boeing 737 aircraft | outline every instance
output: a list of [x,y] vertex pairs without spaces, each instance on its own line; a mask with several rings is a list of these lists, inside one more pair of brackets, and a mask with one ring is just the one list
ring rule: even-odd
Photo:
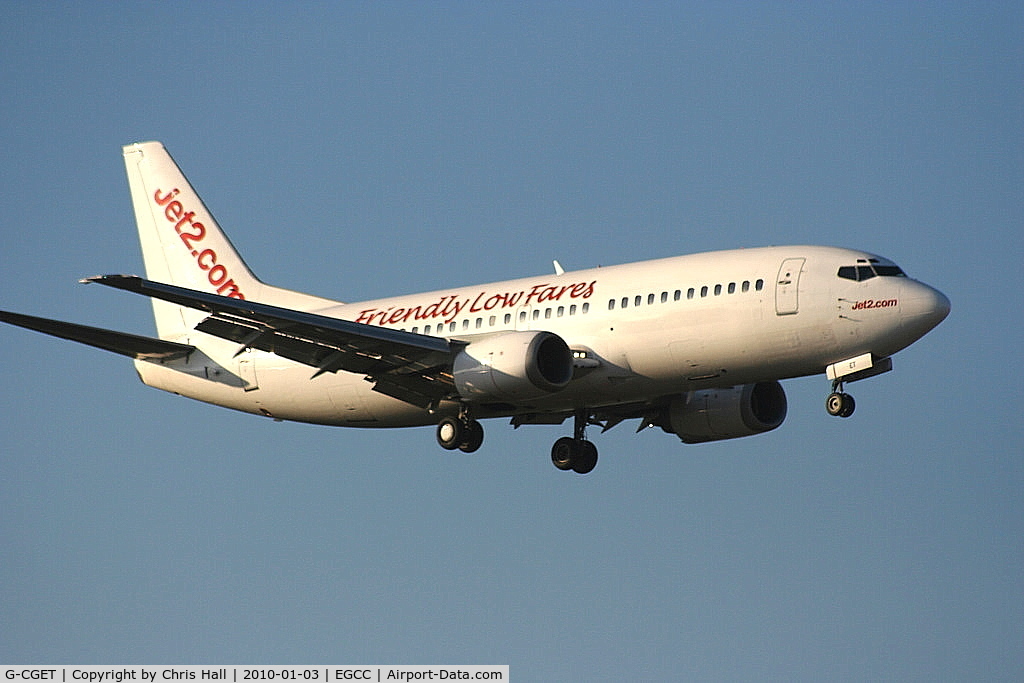
[[694,443],[753,435],[780,427],[788,411],[780,380],[825,373],[832,386],[825,405],[831,415],[849,418],[855,407],[843,384],[890,371],[892,355],[919,339],[948,316],[950,301],[933,287],[907,277],[893,261],[862,251],[818,246],[786,246],[715,252],[571,272],[557,265],[551,275],[354,303],[343,303],[266,285],[250,271],[162,144],[150,141],[122,148],[147,276],[105,275],[84,280],[151,297],[158,339],[0,311],[0,320],[131,357],[144,384],[195,399],[280,420],[355,427],[436,426],[437,441],[444,449],[476,452],[484,438],[481,418],[507,417],[513,425],[560,424],[572,417],[572,435],[557,439],[550,454],[556,468],[586,474],[597,465],[597,449],[585,436],[589,425],[607,430],[630,418]]

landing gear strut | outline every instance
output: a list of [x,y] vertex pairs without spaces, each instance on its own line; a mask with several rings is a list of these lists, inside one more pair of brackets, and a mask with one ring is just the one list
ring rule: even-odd
[[591,442],[585,439],[585,430],[589,417],[588,411],[583,410],[577,410],[574,417],[574,437],[561,437],[554,444],[551,451],[552,462],[556,468],[565,471],[572,470],[579,474],[586,474],[592,471],[596,466],[598,458],[598,452],[596,446]]
[[826,400],[826,410],[831,415],[845,418],[850,416],[854,413],[855,407],[855,402],[852,396],[843,392],[843,385],[840,380],[833,381],[832,393],[829,394]]
[[466,453],[472,453],[479,449],[484,439],[484,433],[482,425],[476,420],[470,417],[467,410],[463,410],[458,417],[447,416],[441,419],[438,424],[436,434],[438,445],[447,450],[460,450]]

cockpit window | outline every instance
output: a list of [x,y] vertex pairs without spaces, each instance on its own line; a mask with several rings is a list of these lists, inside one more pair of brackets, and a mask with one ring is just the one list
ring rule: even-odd
[[855,281],[863,281],[874,277],[874,273],[869,266],[845,266],[840,268],[838,272],[838,277]]
[[837,275],[842,278],[860,282],[867,280],[876,276],[887,277],[906,277],[905,273],[897,266],[893,265],[873,265],[862,264],[855,266],[844,266],[839,268]]
[[890,266],[881,265],[874,266],[875,272],[880,276],[889,276],[906,277],[905,273],[899,267],[894,265]]

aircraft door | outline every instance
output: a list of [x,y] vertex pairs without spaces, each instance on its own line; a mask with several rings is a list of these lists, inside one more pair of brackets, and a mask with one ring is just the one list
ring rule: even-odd
[[783,261],[778,273],[776,288],[776,309],[777,315],[789,315],[798,313],[798,294],[800,277],[805,258],[790,258]]

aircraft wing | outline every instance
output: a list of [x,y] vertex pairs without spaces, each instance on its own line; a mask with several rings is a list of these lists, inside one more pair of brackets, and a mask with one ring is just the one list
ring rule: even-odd
[[0,321],[65,339],[81,343],[134,358],[155,361],[166,361],[185,357],[196,350],[194,346],[71,323],[4,311],[0,311]]
[[316,369],[313,378],[325,372],[343,371],[365,375],[374,383],[374,390],[424,408],[454,392],[451,370],[453,350],[457,350],[459,343],[435,337],[348,321],[336,318],[212,294],[124,275],[105,275],[83,280],[145,295],[206,312],[211,315],[194,328],[199,331],[240,344],[239,353],[248,348],[269,352]]

